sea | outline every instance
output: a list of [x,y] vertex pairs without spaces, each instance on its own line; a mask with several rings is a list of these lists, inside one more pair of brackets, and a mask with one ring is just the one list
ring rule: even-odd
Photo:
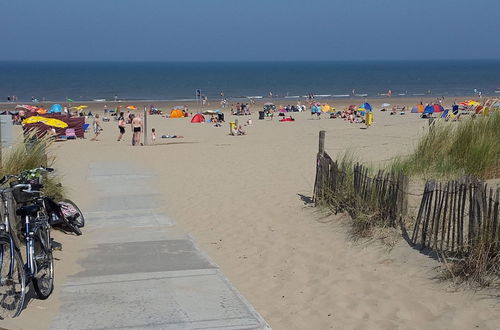
[[306,62],[144,62],[0,62],[0,102],[5,102],[9,96],[16,96],[19,102],[36,100],[51,102],[71,100],[76,102],[98,100],[193,100],[202,95],[210,99],[274,98],[301,98],[312,93],[318,97],[340,98],[355,97],[384,97],[391,90],[392,97],[431,96],[439,97],[476,96],[480,91],[484,96],[493,95],[500,96],[500,60],[469,60],[465,61],[380,61]]

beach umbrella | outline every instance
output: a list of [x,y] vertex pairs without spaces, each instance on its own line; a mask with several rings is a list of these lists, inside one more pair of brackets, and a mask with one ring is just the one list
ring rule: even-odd
[[127,109],[132,110],[137,110],[137,107],[133,105],[130,105],[126,107]]
[[421,104],[419,104],[415,106],[411,109],[412,114],[413,113],[423,113],[424,111],[424,106]]
[[49,111],[49,113],[60,113],[62,110],[62,106],[59,104],[56,104],[52,105]]
[[368,103],[366,102],[364,103],[359,107],[362,108],[363,110],[370,111],[372,110],[372,106]]
[[431,105],[427,105],[429,106],[426,106],[423,113],[426,114],[432,114],[434,111],[434,107]]
[[84,105],[79,105],[81,106],[77,106],[71,107],[71,109],[78,110],[78,111],[88,108],[88,106]]
[[49,126],[60,128],[64,128],[68,127],[68,124],[60,120],[53,118],[49,118],[38,116],[32,116],[22,121],[23,124],[27,124],[42,123]]
[[16,109],[20,109],[29,111],[34,112],[38,109],[36,106],[28,105],[18,105],[17,104]]
[[47,114],[48,111],[42,107],[39,108],[35,111],[39,114]]
[[392,104],[387,103],[383,103],[381,106],[383,108],[388,107]]
[[333,110],[332,109],[330,105],[329,104],[325,104],[321,106],[321,111],[325,112],[329,112]]
[[443,112],[444,110],[444,108],[439,104],[434,104],[433,106],[434,112]]

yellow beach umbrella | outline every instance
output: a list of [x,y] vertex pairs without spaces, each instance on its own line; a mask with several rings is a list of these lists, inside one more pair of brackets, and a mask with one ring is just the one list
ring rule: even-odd
[[45,122],[44,120],[44,124],[45,124],[49,126],[60,128],[67,128],[68,126],[69,125],[65,122],[61,120],[53,118],[47,118]]
[[23,124],[43,123],[49,126],[60,128],[67,128],[68,124],[63,121],[53,118],[47,118],[39,116],[32,116],[22,121]]
[[81,110],[88,108],[88,106],[84,105],[79,105],[81,106],[77,106],[71,107],[71,109],[78,110],[78,111]]
[[46,118],[39,116],[32,116],[22,121],[23,124],[31,124],[41,122],[43,122]]

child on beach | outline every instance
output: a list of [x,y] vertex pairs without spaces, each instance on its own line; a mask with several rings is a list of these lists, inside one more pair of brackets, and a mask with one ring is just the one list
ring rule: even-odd
[[93,123],[93,128],[95,136],[90,140],[93,141],[98,141],[97,138],[100,133],[102,129],[101,128],[99,116],[99,114],[96,114]]
[[156,140],[156,132],[155,128],[152,128],[152,133],[151,131],[152,137],[153,144]]

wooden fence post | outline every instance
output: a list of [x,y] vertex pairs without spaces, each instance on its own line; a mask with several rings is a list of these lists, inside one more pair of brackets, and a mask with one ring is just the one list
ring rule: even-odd
[[318,151],[319,155],[324,155],[325,137],[326,132],[323,130],[322,129],[319,133],[319,146]]
[[144,137],[144,145],[148,145],[148,135],[147,128],[148,130],[147,123],[147,106],[144,106],[144,112],[143,125],[144,133],[143,131]]

